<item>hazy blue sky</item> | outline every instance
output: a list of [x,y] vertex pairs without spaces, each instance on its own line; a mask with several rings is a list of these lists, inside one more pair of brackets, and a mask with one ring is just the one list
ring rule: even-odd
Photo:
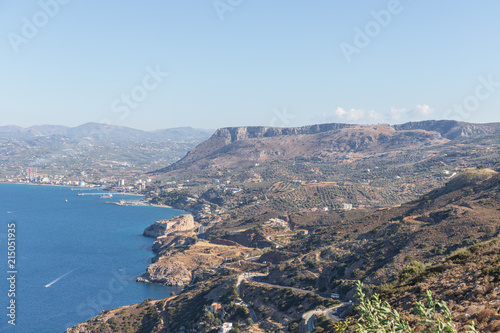
[[203,128],[244,125],[297,126],[321,122],[394,123],[425,119],[455,119],[473,122],[500,122],[500,1],[428,1],[238,0],[171,1],[167,0],[132,1],[56,0],[27,1],[0,0],[0,91],[1,125],[59,124],[73,126],[92,121],[148,129],[188,126]]

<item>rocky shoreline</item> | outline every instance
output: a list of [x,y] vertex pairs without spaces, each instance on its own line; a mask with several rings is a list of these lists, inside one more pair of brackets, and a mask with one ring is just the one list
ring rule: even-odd
[[176,247],[180,247],[190,245],[196,243],[196,231],[199,225],[190,214],[185,214],[166,220],[161,220],[156,222],[144,230],[143,235],[146,237],[156,238],[152,248],[156,255],[152,260],[152,262],[148,267],[146,273],[137,278],[137,282],[154,283],[170,286],[182,287],[190,283],[192,279],[192,274],[191,270],[187,269],[183,263],[175,260],[170,260],[172,253],[169,251]]

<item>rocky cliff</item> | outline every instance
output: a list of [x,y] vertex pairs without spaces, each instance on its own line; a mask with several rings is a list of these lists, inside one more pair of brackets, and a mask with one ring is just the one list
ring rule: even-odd
[[485,134],[494,133],[500,131],[500,123],[479,124],[475,124],[450,120],[427,120],[429,121],[411,122],[393,126],[397,130],[415,130],[419,129],[422,130],[438,132],[445,138],[452,140],[461,137],[468,137]]
[[170,257],[170,253],[168,253],[168,249],[174,246],[186,246],[195,243],[195,230],[198,228],[199,224],[195,222],[193,216],[189,214],[185,214],[166,220],[161,220],[156,222],[144,230],[143,236],[157,238],[153,245],[153,249],[158,255],[154,257],[145,274],[136,279],[139,282],[158,283],[170,286],[182,286],[188,284],[192,279],[191,271],[177,261],[165,261],[160,252],[167,249],[165,257]]
[[231,127],[218,129],[212,136],[192,150],[182,159],[166,168],[156,171],[158,173],[189,170],[196,170],[218,168],[230,168],[240,166],[247,166],[268,161],[292,159],[297,157],[304,158],[317,158],[334,160],[340,154],[366,152],[416,149],[423,146],[438,145],[450,140],[465,137],[473,137],[493,133],[500,131],[500,123],[480,124],[474,124],[449,120],[428,120],[430,121],[412,122],[392,126],[387,124],[369,125],[341,124],[335,123],[289,128],[266,127],[262,126],[250,127]]
[[171,286],[183,286],[187,285],[201,272],[212,267],[219,266],[227,259],[241,257],[252,252],[253,248],[248,248],[235,243],[234,245],[221,245],[201,240],[184,247],[181,251],[168,249],[164,249],[160,254],[148,268],[145,274],[136,281],[143,282],[156,283]]
[[151,237],[155,238],[169,235],[174,233],[181,232],[192,231],[197,228],[197,224],[196,224],[192,215],[188,214],[177,216],[167,220],[161,220],[156,222],[144,230],[143,235],[147,237]]
[[334,130],[357,126],[352,124],[347,124],[332,123],[328,124],[322,124],[291,128],[266,127],[264,126],[242,127],[231,127],[218,129],[213,135],[213,137],[217,137],[224,138],[226,144],[232,142],[250,139],[295,135],[305,135],[316,134]]
[[473,137],[493,133],[500,131],[500,123],[482,124],[474,124],[449,120],[428,120],[430,121],[412,122],[391,126],[387,124],[370,125],[338,124],[334,123],[291,128],[266,127],[262,126],[252,127],[231,127],[218,129],[209,139],[200,144],[179,161],[166,168],[156,171],[158,173],[189,170],[193,171],[207,169],[231,168],[241,166],[248,166],[269,161],[292,159],[297,157],[306,158],[319,158],[333,161],[339,154],[414,149],[424,146],[437,145],[462,137]]
[[167,265],[159,263],[154,263],[149,265],[145,274],[137,279],[137,282],[157,283],[168,286],[179,286],[179,287],[187,285],[191,282],[192,276],[191,270],[186,269],[182,263],[174,261],[169,261]]
[[325,124],[295,128],[249,127],[220,128],[210,139],[200,144],[182,159],[168,167],[157,172],[185,171],[209,169],[220,169],[250,166],[254,164],[278,160],[287,160],[297,158],[318,158],[330,161],[335,160],[339,154],[344,154],[356,152],[374,152],[383,150],[416,148],[426,145],[435,145],[448,141],[437,132],[419,129],[409,130],[398,130],[386,124],[374,125]]

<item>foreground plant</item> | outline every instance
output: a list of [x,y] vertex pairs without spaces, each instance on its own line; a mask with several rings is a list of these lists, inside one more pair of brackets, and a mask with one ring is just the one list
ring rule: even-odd
[[[359,310],[361,315],[356,326],[356,332],[361,333],[411,333],[415,332],[408,322],[402,319],[397,311],[391,307],[387,301],[382,302],[379,298],[379,294],[375,294],[370,298],[366,298],[362,290],[362,283],[357,280],[356,296],[359,300]],[[416,302],[414,312],[421,318],[420,323],[426,327],[419,332],[446,333],[458,333],[457,329],[451,318],[451,313],[445,301],[436,302],[432,297],[432,293],[428,290],[426,294],[427,305],[421,302]],[[480,333],[475,329],[473,321],[469,326],[467,333]]]

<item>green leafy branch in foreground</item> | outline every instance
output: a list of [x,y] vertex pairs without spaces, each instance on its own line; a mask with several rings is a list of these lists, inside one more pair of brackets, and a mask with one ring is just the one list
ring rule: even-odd
[[[356,297],[360,300],[359,309],[361,315],[356,326],[356,332],[361,333],[412,333],[416,331],[410,327],[409,323],[401,318],[399,313],[394,309],[390,305],[387,301],[381,302],[378,294],[374,294],[371,298],[366,298],[362,290],[362,283],[357,281]],[[426,305],[420,301],[416,302],[414,312],[421,318],[420,323],[426,327],[419,332],[444,333],[458,333],[457,329],[451,319],[451,314],[445,301],[436,302],[432,297],[432,293],[428,290],[425,295],[427,300]],[[467,333],[480,333],[475,329],[473,321],[469,326]]]

